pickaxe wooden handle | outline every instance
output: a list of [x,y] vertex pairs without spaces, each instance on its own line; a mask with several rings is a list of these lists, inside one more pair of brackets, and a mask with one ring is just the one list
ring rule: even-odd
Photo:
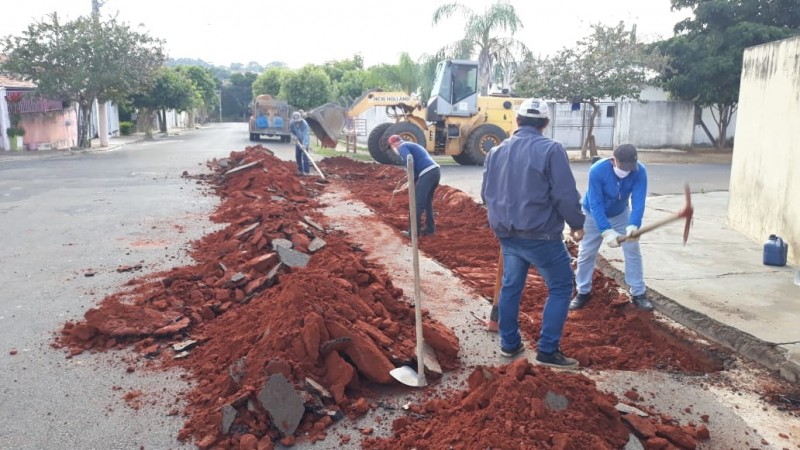
[[683,208],[677,213],[667,217],[644,226],[635,231],[629,236],[621,236],[617,238],[618,242],[621,243],[631,238],[637,238],[643,234],[647,233],[668,224],[681,219],[685,219],[685,224],[683,238],[683,244],[685,245],[688,239],[689,232],[693,215],[694,209],[691,202],[691,196],[689,184],[685,184],[685,196],[686,202]]

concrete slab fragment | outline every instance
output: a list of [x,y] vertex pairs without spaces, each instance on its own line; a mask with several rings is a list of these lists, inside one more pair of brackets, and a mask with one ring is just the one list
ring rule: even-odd
[[647,417],[648,414],[636,408],[622,403],[618,403],[615,407],[620,413],[627,414],[631,414],[636,415],[642,417]]
[[555,393],[551,391],[548,391],[544,399],[545,404],[547,408],[553,411],[562,411],[567,408],[569,404],[569,400],[564,396]]
[[310,256],[305,254],[285,247],[280,246],[276,249],[281,259],[281,262],[286,265],[293,268],[301,268],[306,266],[310,260]]
[[292,242],[286,239],[278,238],[279,239],[274,239],[271,241],[271,245],[274,250],[276,250],[280,247],[288,248],[292,248],[293,244]]
[[311,242],[309,245],[309,252],[314,253],[323,248],[328,244],[321,238],[315,237]]
[[286,436],[292,435],[301,421],[305,408],[302,399],[291,383],[281,374],[273,374],[267,381],[258,395],[258,399],[262,406],[268,413],[274,425]]
[[325,230],[321,225],[317,223],[312,219],[308,216],[304,216],[303,219],[305,222],[319,231],[324,232]]
[[224,173],[224,176],[228,176],[234,173],[236,173],[256,166],[262,163],[263,160],[259,160],[231,169]]
[[233,422],[237,416],[237,410],[231,405],[226,405],[221,408],[221,413],[222,417],[221,422],[221,430],[224,435],[228,433]]

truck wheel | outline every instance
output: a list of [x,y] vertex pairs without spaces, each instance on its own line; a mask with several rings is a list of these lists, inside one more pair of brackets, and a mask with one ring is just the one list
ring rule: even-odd
[[487,154],[493,147],[498,145],[509,136],[499,126],[491,124],[482,124],[470,133],[466,146],[465,153],[472,161],[473,165],[483,165]]
[[380,147],[390,159],[389,164],[402,165],[402,159],[391,150],[388,145],[388,138],[392,135],[399,135],[404,141],[416,143],[426,148],[426,141],[424,131],[413,123],[409,122],[400,122],[393,124],[385,131],[380,140]]
[[249,140],[252,141],[257,141],[259,140],[259,136],[258,134],[250,133]]
[[380,145],[380,140],[386,130],[393,124],[391,123],[383,123],[374,127],[368,138],[368,151],[374,160],[382,164],[391,164],[391,160],[385,155],[385,151],[382,151]]

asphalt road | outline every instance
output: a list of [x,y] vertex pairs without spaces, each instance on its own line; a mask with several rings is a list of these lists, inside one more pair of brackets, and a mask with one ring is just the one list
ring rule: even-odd
[[[113,151],[68,156],[0,161],[0,228],[3,234],[0,256],[0,404],[0,449],[83,449],[180,448],[175,438],[184,421],[180,416],[168,416],[176,394],[187,386],[177,372],[152,374],[138,369],[131,373],[108,366],[124,357],[125,351],[99,355],[84,354],[67,360],[63,351],[51,348],[53,336],[67,320],[78,319],[107,294],[119,291],[132,278],[189,262],[186,256],[186,244],[216,228],[206,218],[219,199],[203,194],[205,188],[180,174],[205,172],[204,161],[248,146],[246,124],[222,124],[154,141],[132,144]],[[694,190],[727,190],[730,165],[650,164],[650,192],[662,194],[681,192],[684,181],[690,181]],[[482,170],[477,167],[444,166],[442,183],[478,195]],[[142,409],[135,410],[122,399],[131,390],[143,390]],[[281,158],[294,160],[292,144],[267,143]],[[581,190],[585,189],[587,164],[572,165]],[[143,264],[142,272],[116,273],[117,266]],[[92,278],[83,275],[90,271],[97,272]]]

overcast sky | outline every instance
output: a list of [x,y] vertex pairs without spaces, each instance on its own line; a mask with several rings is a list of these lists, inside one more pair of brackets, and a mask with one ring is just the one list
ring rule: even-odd
[[[294,69],[308,63],[320,64],[331,60],[348,58],[357,53],[361,54],[367,66],[382,63],[396,63],[400,52],[407,51],[415,59],[426,53],[431,53],[463,36],[463,20],[456,16],[435,27],[430,21],[434,10],[446,2],[438,0],[332,0],[216,0],[107,0],[101,10],[103,15],[115,14],[132,25],[142,24],[151,35],[167,40],[165,46],[169,57],[199,58],[215,64],[282,61]],[[636,23],[639,36],[648,41],[671,36],[674,24],[688,16],[687,12],[670,12],[670,0],[512,0],[525,27],[514,36],[537,54],[548,55],[588,34],[588,25],[599,22],[612,25],[619,22]],[[30,23],[54,11],[65,17],[74,18],[91,12],[92,0],[22,0],[15,3],[14,11],[0,20],[0,36],[20,33]],[[464,0],[460,2],[477,12],[485,10],[491,0]]]

